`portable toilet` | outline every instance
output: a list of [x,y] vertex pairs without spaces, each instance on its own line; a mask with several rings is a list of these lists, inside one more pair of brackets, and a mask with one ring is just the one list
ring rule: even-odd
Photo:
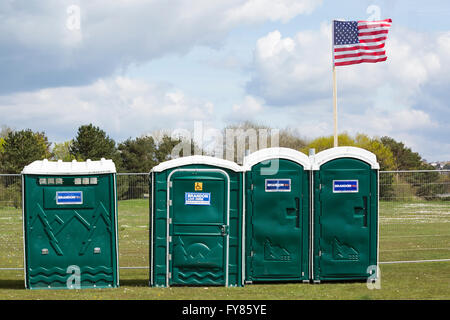
[[378,267],[378,175],[379,165],[374,154],[364,149],[353,147],[336,147],[319,152],[315,155],[312,167],[314,177],[313,182],[314,195],[313,214],[313,246],[314,258],[312,262],[313,266],[313,281],[318,282],[325,280],[364,280],[373,275]]
[[310,281],[309,267],[310,243],[309,238],[310,230],[310,213],[309,209],[310,199],[310,171],[311,167],[309,157],[298,151],[286,148],[267,148],[255,152],[244,158],[246,191],[245,232],[245,258],[246,282],[269,281]]
[[150,275],[150,286],[197,285],[243,286],[242,265],[242,245],[243,175],[241,166],[233,162],[213,157],[196,155],[174,159],[161,163],[152,169],[150,175],[151,182],[150,249],[151,270]]
[[118,260],[117,223],[116,168],[112,160],[77,162],[50,161],[46,160],[34,161],[23,169],[22,176],[25,282],[26,289],[48,288],[67,289],[117,287],[119,282]]

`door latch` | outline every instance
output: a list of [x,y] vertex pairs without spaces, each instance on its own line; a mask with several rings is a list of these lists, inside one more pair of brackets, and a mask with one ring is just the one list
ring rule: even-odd
[[222,224],[221,229],[222,236],[228,235],[228,225],[223,225]]

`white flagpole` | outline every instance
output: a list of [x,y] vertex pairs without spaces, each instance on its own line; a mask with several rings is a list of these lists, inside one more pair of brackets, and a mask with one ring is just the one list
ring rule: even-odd
[[332,26],[332,64],[333,84],[333,107],[334,127],[334,147],[338,147],[338,143],[337,124],[337,94],[336,73],[336,69],[334,59],[334,21],[333,19]]
[[336,74],[336,69],[334,65],[333,66],[333,103],[334,123],[334,147],[336,147],[338,146],[338,142],[337,123],[337,93]]
[[332,58],[331,61],[333,64],[333,108],[334,130],[334,147],[338,146],[337,125],[337,95],[336,74],[336,67],[334,64],[334,19],[331,23],[331,54]]

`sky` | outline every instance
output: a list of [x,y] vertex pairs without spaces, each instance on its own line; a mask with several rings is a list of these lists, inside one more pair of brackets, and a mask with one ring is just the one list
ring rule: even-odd
[[79,126],[92,123],[104,130],[117,142],[162,130],[169,132],[192,130],[200,125],[203,129],[221,129],[228,125],[248,120],[279,129],[289,128],[305,139],[333,135],[332,69],[331,58],[331,23],[332,19],[353,20],[373,20],[391,18],[393,22],[386,44],[387,62],[337,67],[338,130],[349,134],[364,133],[372,137],[389,136],[404,143],[428,161],[446,161],[450,160],[450,3],[446,1],[256,0],[69,0],[5,0],[0,2],[0,124],[18,130],[44,131],[51,142],[62,142],[75,138]]

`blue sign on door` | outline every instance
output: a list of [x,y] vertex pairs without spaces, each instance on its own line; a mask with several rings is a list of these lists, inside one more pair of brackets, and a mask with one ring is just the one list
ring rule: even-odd
[[266,179],[265,182],[265,191],[268,192],[290,192],[291,190],[291,179]]
[[60,191],[56,192],[56,202],[58,205],[71,204],[83,204],[83,196],[82,191]]
[[185,192],[185,205],[210,205],[211,201],[211,193],[197,192]]
[[358,191],[358,180],[333,180],[333,193],[357,193]]

